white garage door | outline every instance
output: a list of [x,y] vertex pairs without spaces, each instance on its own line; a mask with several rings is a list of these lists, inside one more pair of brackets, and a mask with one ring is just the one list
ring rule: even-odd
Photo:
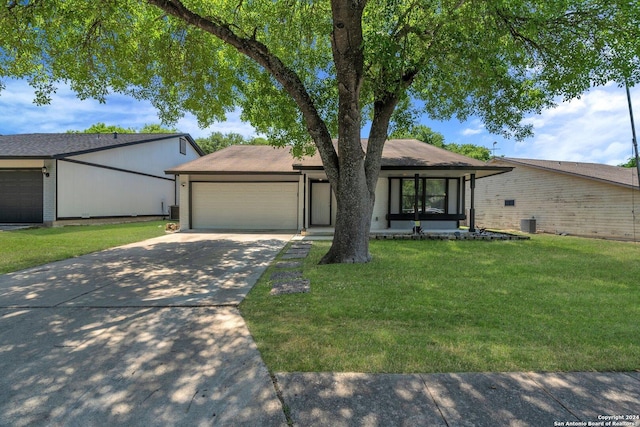
[[298,229],[298,182],[240,183],[226,183],[194,182],[192,186],[192,228],[199,229],[291,230]]

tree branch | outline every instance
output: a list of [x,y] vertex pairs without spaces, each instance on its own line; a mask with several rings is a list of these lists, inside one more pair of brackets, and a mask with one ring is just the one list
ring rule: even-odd
[[391,118],[400,98],[398,94],[411,85],[419,72],[416,68],[415,70],[408,71],[401,77],[398,84],[403,90],[399,92],[386,91],[374,104],[374,111],[372,123],[368,140],[366,155],[365,171],[367,178],[367,185],[371,192],[375,191],[380,169],[380,165],[384,144],[388,136],[388,129]]
[[189,9],[179,0],[147,0],[149,4],[154,5],[169,15],[173,16],[216,37],[262,66],[283,88],[301,110],[307,129],[319,151],[328,174],[332,173],[337,175],[338,167],[338,158],[332,143],[330,132],[318,112],[312,99],[298,75],[288,67],[262,43],[255,39],[255,36],[251,38],[245,38],[238,35],[231,30],[230,25],[215,17],[202,17]]

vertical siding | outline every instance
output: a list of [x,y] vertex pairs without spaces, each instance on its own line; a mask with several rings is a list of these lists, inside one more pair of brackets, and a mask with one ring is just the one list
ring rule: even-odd
[[[640,209],[640,191],[602,182],[524,166],[518,166],[511,172],[477,180],[475,196],[476,208],[476,224],[480,227],[520,230],[520,219],[536,218],[537,231],[559,234],[563,233],[583,236],[622,239],[634,239],[634,225],[640,239],[640,215],[634,220],[632,211]],[[510,199],[515,201],[515,206],[504,206],[504,201]]]
[[387,177],[378,179],[375,192],[375,202],[372,215],[371,228],[373,230],[387,229],[387,222],[386,217],[388,206],[388,191],[389,181]]
[[158,176],[169,177],[163,172],[184,163],[197,159],[199,156],[190,144],[187,144],[187,150],[186,155],[181,154],[179,150],[180,148],[179,137],[169,139],[138,144],[84,154],[71,157],[76,160],[129,170]]
[[57,169],[58,183],[58,218],[70,218],[124,216],[168,215],[168,206],[174,204],[175,192],[173,180],[166,180],[102,168],[59,161]]

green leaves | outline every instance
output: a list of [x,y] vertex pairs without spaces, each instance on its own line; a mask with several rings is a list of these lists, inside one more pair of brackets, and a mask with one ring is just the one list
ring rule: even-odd
[[[57,82],[68,82],[81,98],[91,97],[101,100],[112,90],[153,101],[163,119],[172,122],[186,110],[195,114],[202,126],[224,118],[225,113],[240,105],[254,126],[280,144],[295,142],[301,147],[310,139],[308,126],[300,109],[301,103],[285,85],[293,75],[300,81],[295,93],[303,94],[332,135],[337,137],[338,121],[337,83],[331,41],[333,26],[329,1],[215,0],[185,0],[178,4],[191,15],[174,17],[157,7],[138,0],[107,0],[99,2],[67,1],[6,2],[0,9],[0,78],[9,76],[27,79],[37,90],[37,102],[46,103]],[[361,85],[360,106],[366,114],[373,114],[373,104],[392,96],[400,101],[394,118],[399,129],[415,115],[416,100],[424,101],[419,113],[437,119],[481,117],[490,131],[521,139],[531,130],[520,124],[523,116],[550,106],[556,97],[573,98],[594,84],[627,80],[632,85],[640,80],[640,44],[636,33],[640,25],[639,2],[592,0],[534,1],[500,0],[489,2],[449,0],[369,0],[362,19],[364,43],[364,77]],[[261,63],[249,58],[209,28],[235,36],[242,43],[257,42],[267,57],[279,59],[290,75],[275,74],[268,59]]]

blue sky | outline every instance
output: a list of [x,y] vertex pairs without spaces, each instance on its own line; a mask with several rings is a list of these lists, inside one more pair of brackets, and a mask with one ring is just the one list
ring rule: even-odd
[[[521,142],[507,140],[488,133],[478,118],[461,123],[456,120],[444,122],[423,118],[422,123],[443,134],[447,143],[470,143],[495,149],[495,155],[522,158],[602,163],[616,165],[625,162],[632,154],[632,136],[625,89],[613,85],[593,89],[578,99],[562,103],[556,108],[544,111],[539,115],[527,117],[526,121],[534,125],[535,136]],[[39,106],[33,105],[34,93],[25,81],[18,80],[5,80],[5,89],[0,92],[0,134],[5,135],[21,133],[52,133],[84,129],[97,122],[138,129],[146,124],[159,123],[157,113],[150,103],[117,94],[109,96],[105,105],[93,100],[80,101],[68,87],[60,86],[49,105]],[[256,131],[247,123],[243,123],[238,112],[227,115],[227,120],[202,130],[193,116],[187,115],[174,126],[181,131],[191,134],[194,138],[205,137],[216,131],[224,133],[233,132],[246,136],[254,136]],[[640,88],[631,88],[637,130],[640,119]]]

